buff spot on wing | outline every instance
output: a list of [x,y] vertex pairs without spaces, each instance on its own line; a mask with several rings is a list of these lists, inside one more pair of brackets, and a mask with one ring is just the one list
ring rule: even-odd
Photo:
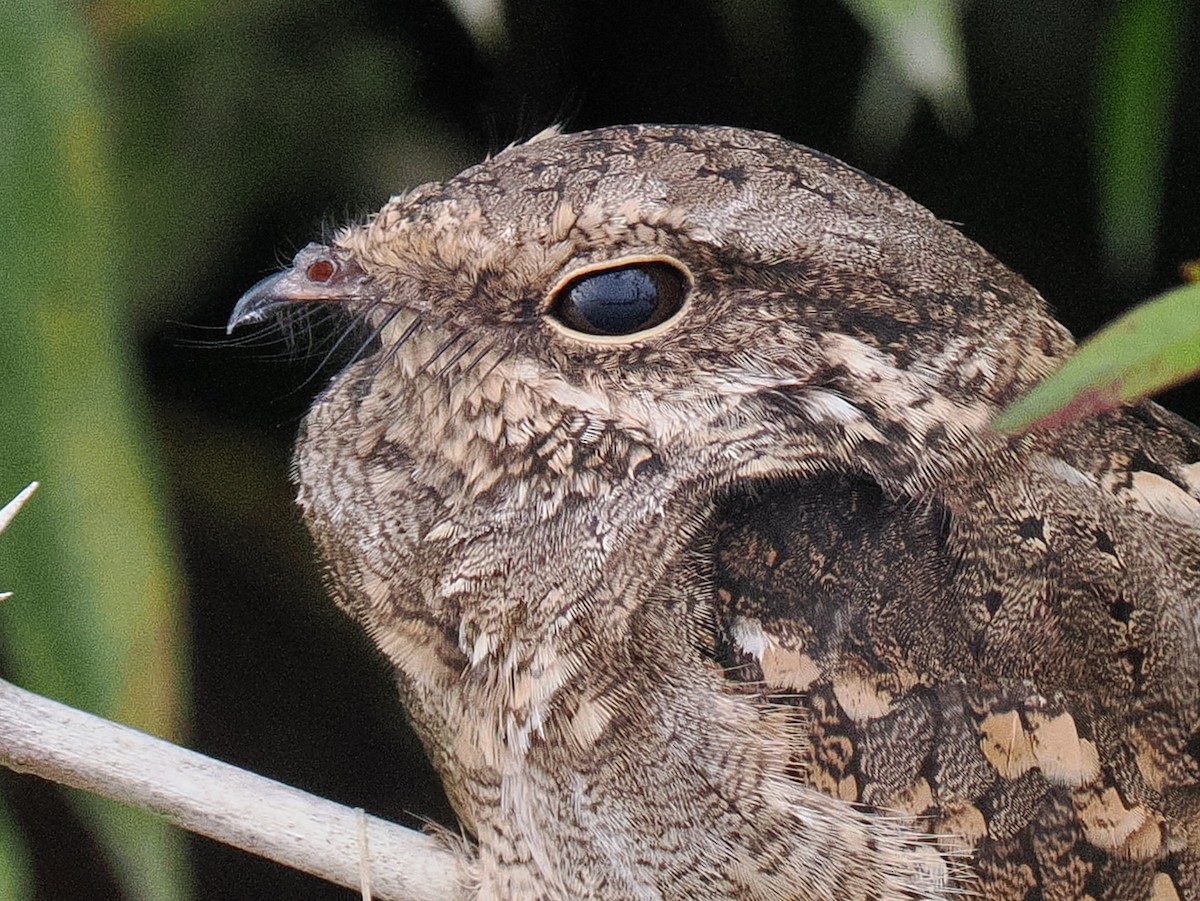
[[806,691],[821,674],[816,662],[808,655],[800,651],[788,649],[773,641],[769,641],[761,660],[761,665],[765,682],[774,688],[780,688],[798,691]]
[[1135,751],[1135,759],[1138,770],[1148,786],[1156,791],[1163,791],[1167,786],[1171,763],[1163,749],[1151,741],[1138,727],[1130,727],[1127,733],[1130,745]]
[[1045,777],[1053,783],[1071,786],[1079,786],[1089,783],[1099,775],[1100,769],[1099,755],[1094,743],[1080,739],[1072,716],[1065,712],[1052,717],[1033,710],[1026,716],[1030,726],[1030,744],[1034,759]]
[[1200,497],[1200,461],[1193,463],[1177,466],[1175,470],[1175,474],[1187,487],[1190,493],[1196,497]]
[[1077,787],[1093,781],[1100,773],[1099,755],[1095,743],[1080,738],[1073,717],[1067,712],[1049,715],[1038,710],[1029,710],[1024,717],[1017,711],[992,714],[981,723],[981,750],[1002,777],[1014,780],[1035,767],[1053,784]]
[[945,838],[941,839],[955,850],[972,851],[981,839],[987,835],[987,824],[983,813],[976,807],[968,803],[950,811],[939,819],[935,827],[936,833]]
[[1019,713],[1015,710],[1004,713],[989,715],[981,724],[981,750],[986,758],[1005,779],[1016,779],[1038,764],[1030,737],[1023,727]]
[[1182,901],[1180,896],[1171,878],[1166,873],[1159,873],[1154,878],[1150,897],[1150,901]]
[[859,798],[859,792],[857,780],[853,775],[840,776],[827,770],[819,768],[814,768],[809,775],[812,785],[824,793],[848,802],[857,802]]
[[1129,473],[1129,484],[1121,484],[1115,474],[1106,479],[1116,495],[1130,505],[1145,512],[1163,516],[1193,527],[1200,525],[1200,501],[1175,483],[1155,473],[1140,471]]
[[1134,860],[1148,860],[1156,856],[1161,848],[1161,828],[1155,816],[1144,805],[1138,804],[1127,807],[1114,787],[1109,786],[1101,791],[1091,792],[1076,801],[1086,839],[1098,848],[1114,855]]
[[747,617],[737,617],[731,625],[731,635],[737,648],[757,659],[760,665],[765,683],[773,689],[785,689],[795,691],[806,691],[821,674],[816,662],[807,654],[774,635],[766,632],[758,620]]
[[894,796],[885,803],[880,805],[888,810],[914,817],[922,815],[926,811],[935,806],[932,789],[927,779],[920,777],[913,784]]
[[833,684],[833,690],[836,700],[852,721],[859,725],[887,714],[891,708],[891,699],[889,693],[876,687],[868,677],[852,673],[838,677]]

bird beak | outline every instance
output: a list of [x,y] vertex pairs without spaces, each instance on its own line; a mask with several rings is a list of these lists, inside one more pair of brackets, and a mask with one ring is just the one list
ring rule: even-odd
[[365,287],[368,279],[359,266],[340,251],[321,244],[311,243],[296,255],[291,267],[261,280],[248,290],[238,301],[227,323],[227,334],[242,325],[262,322],[282,305],[297,303],[333,303],[367,297]]

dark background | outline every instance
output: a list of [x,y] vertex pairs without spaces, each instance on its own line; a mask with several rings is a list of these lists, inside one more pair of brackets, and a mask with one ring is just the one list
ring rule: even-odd
[[[505,32],[490,44],[471,37],[447,5],[431,0],[257,3],[210,9],[184,26],[137,27],[107,20],[103,4],[87,7],[101,48],[121,166],[118,188],[146,216],[129,231],[130,340],[134,340],[187,582],[194,679],[190,745],[198,750],[412,826],[425,817],[453,826],[434,776],[405,725],[385,667],[368,643],[328,603],[288,483],[290,444],[307,403],[333,371],[303,349],[225,341],[221,329],[238,294],[328,227],[378,207],[390,194],[453,172],[556,121],[571,130],[637,121],[735,124],[773,131],[870,169],[959,227],[1036,285],[1075,334],[1086,334],[1130,304],[1179,282],[1178,265],[1200,254],[1200,98],[1196,83],[1196,20],[1181,36],[1177,66],[1154,76],[1179,88],[1162,138],[1166,156],[1157,249],[1146,269],[1116,270],[1103,256],[1098,214],[1096,87],[1114,4],[1099,2],[975,2],[963,14],[966,72],[973,119],[947,125],[924,102],[890,150],[855,125],[856,106],[873,45],[858,19],[834,0],[750,4],[651,0],[546,4],[515,0],[504,5]],[[60,795],[28,777],[0,782],[30,836],[44,899],[119,898],[115,882]],[[197,838],[194,849],[198,898],[349,898],[355,895]],[[1164,402],[1196,419],[1198,392],[1193,386],[1171,393]]]

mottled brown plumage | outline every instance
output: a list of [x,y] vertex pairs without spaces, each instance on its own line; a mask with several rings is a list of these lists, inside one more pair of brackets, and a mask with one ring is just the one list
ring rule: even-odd
[[987,428],[996,411],[1056,366],[1073,344],[1028,284],[901,193],[834,160],[766,134],[723,128],[631,127],[535,138],[449,180],[399,197],[247,294],[230,324],[262,318],[282,302],[331,301],[377,332],[378,347],[338,375],[310,412],[296,451],[300,502],[340,600],[396,666],[402,696],[474,844],[479,899],[952,899],[1200,900],[1200,432],[1150,403],[1046,434],[1006,439]]

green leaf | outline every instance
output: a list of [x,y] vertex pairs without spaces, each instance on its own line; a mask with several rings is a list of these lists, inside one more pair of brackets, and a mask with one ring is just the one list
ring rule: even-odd
[[1035,428],[1053,428],[1151,395],[1200,374],[1200,283],[1176,288],[1135,308],[1085,341],[1059,370],[1002,412],[992,425],[999,431],[1013,433]]
[[1186,31],[1188,4],[1182,0],[1123,0],[1116,7],[1100,51],[1096,145],[1101,237],[1105,266],[1110,275],[1132,285],[1146,281],[1153,265],[1172,115],[1178,83],[1177,66],[1181,37]]
[[[43,486],[0,539],[0,581],[15,595],[0,605],[0,654],[8,675],[28,688],[166,737],[175,737],[181,720],[185,650],[176,567],[163,516],[151,438],[140,414],[125,325],[116,210],[111,190],[105,111],[93,47],[77,6],[44,0],[11,0],[0,6],[0,58],[7,64],[0,86],[0,236],[5,255],[3,310],[4,364],[0,368],[0,494],[7,499],[36,477]],[[161,899],[187,897],[182,837],[159,820],[85,796],[71,794],[130,898]]]

